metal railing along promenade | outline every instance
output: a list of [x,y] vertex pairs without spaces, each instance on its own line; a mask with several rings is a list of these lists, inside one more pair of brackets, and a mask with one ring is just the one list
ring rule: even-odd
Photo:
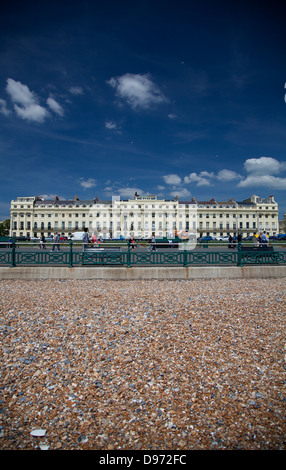
[[160,244],[160,249],[147,251],[149,244],[135,243],[135,249],[130,243],[114,243],[110,242],[99,244],[90,244],[83,247],[82,243],[61,243],[52,251],[53,243],[46,243],[44,250],[39,244],[29,243],[6,242],[0,244],[0,266],[18,267],[23,266],[64,266],[70,267],[83,266],[123,266],[127,267],[138,266],[179,266],[186,267],[190,266],[231,265],[241,266],[248,265],[286,265],[286,250],[269,250],[270,247],[255,250],[252,246],[243,245],[228,249],[212,249],[211,244],[203,247],[209,249],[201,249],[199,245],[194,249],[189,249],[188,243],[179,243],[180,247],[172,248],[167,242],[165,247]]

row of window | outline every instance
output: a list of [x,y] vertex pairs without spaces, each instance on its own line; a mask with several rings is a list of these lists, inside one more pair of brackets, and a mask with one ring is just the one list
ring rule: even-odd
[[[68,214],[62,213],[61,216],[64,217],[66,216],[70,218],[74,217],[79,218],[81,217],[85,219],[86,215],[85,213],[79,214],[78,213],[74,214]],[[160,213],[158,214],[152,213],[152,218],[159,217],[160,219],[163,215],[167,218],[172,217],[176,217],[176,214],[164,213],[165,214]],[[233,218],[250,218],[251,214],[233,214]],[[34,218],[38,218],[38,216],[42,218],[52,218],[52,214],[34,214]],[[270,217],[270,214],[252,214],[252,219],[253,218],[260,218],[264,217],[266,218]],[[219,218],[230,218],[230,214],[223,214],[211,214],[213,219],[218,215]],[[205,214],[199,213],[198,216],[200,218],[210,218],[211,216],[210,214]],[[105,213],[96,213],[96,217],[99,218],[101,215],[106,218],[107,214]],[[24,218],[25,216],[23,213],[20,213],[20,218]],[[135,217],[133,213],[129,214],[131,218]],[[275,214],[271,214],[272,219],[276,217]],[[58,213],[54,214],[55,219],[58,217]],[[26,214],[27,218],[31,217],[31,214]],[[179,218],[183,218],[183,214],[179,214]],[[123,214],[124,219],[128,214]],[[194,219],[198,214],[193,214]],[[93,214],[89,214],[89,218],[93,216]],[[189,218],[189,214],[186,214],[186,218]],[[120,217],[120,214],[116,214],[117,217]],[[12,214],[13,218],[17,214]],[[110,215],[112,218],[112,212]],[[145,213],[145,217],[149,217],[146,215]]]
[[[162,230],[163,228],[168,231],[171,227],[174,230],[178,229],[181,230],[189,230],[191,229],[196,230],[196,222],[193,222],[192,227],[187,221],[184,227],[182,222],[179,222],[178,227],[177,226],[176,222],[171,223],[167,222],[163,225],[162,221],[157,224],[153,221],[151,225],[146,221],[143,228],[147,231],[150,227],[153,230]],[[256,222],[253,222],[251,227],[249,222],[244,223],[240,222],[239,224],[233,223],[232,226],[228,223],[224,226],[221,222],[217,228],[215,221],[210,228],[208,221],[204,226],[203,222],[199,222],[199,230],[206,229],[215,229],[219,228],[221,230],[225,229],[227,230],[232,229],[236,231],[238,227],[240,230],[247,229],[256,229]],[[77,222],[74,223],[70,222],[66,225],[64,221],[60,224],[55,222],[53,227],[49,222],[46,226],[44,222],[38,225],[35,221],[33,228],[35,230],[39,229],[42,230],[56,230],[60,229],[65,230],[66,228],[70,230],[75,230],[80,228],[80,224]],[[138,230],[143,229],[140,221],[136,225],[132,222],[123,229]],[[106,222],[103,222],[102,226],[98,222],[95,228],[98,230],[104,229],[113,230],[113,225],[111,221],[108,228]],[[24,222],[20,222],[19,227],[20,231],[25,229]],[[17,222],[14,220],[13,226],[13,230],[17,230],[18,226]],[[31,224],[27,221],[26,228],[27,230],[31,230]],[[276,224],[272,221],[272,230],[276,230]],[[81,222],[81,228],[85,228],[86,226],[85,222]],[[265,229],[270,229],[268,222],[266,222]],[[89,229],[93,228],[92,222],[89,222]],[[117,225],[115,230],[121,230],[121,226]]]

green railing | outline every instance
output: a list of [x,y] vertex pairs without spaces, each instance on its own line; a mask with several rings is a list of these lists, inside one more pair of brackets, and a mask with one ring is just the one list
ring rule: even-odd
[[186,267],[190,266],[233,265],[240,266],[257,264],[262,265],[267,264],[282,265],[286,265],[286,251],[269,251],[263,250],[255,251],[251,251],[251,247],[242,251],[241,247],[223,251],[218,251],[202,250],[199,246],[196,250],[167,248],[149,252],[144,248],[132,250],[129,244],[122,245],[103,244],[91,250],[83,250],[81,246],[72,243],[63,245],[60,243],[61,251],[50,251],[51,247],[47,245],[47,249],[39,249],[18,244],[12,243],[8,246],[4,248],[0,246],[0,266],[8,266],[12,267],[19,266],[66,266],[70,267],[79,266],[124,266],[128,267],[135,266],[181,266]]

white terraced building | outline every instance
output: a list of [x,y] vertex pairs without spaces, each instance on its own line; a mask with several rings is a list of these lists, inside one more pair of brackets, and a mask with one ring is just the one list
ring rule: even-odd
[[159,199],[155,196],[139,196],[136,192],[133,199],[121,199],[117,195],[110,200],[81,200],[76,196],[70,200],[61,200],[57,197],[53,200],[45,200],[38,196],[20,197],[11,201],[11,236],[39,237],[43,234],[48,237],[56,232],[68,237],[75,232],[87,228],[90,236],[94,234],[98,237],[109,238],[130,237],[130,235],[140,238],[150,237],[153,231],[158,238],[165,237],[174,237],[180,232],[194,234],[198,237],[208,235],[212,237],[240,234],[246,237],[265,230],[269,236],[279,233],[278,218],[278,205],[273,196],[262,198],[255,195],[243,201],[237,201],[233,199],[226,201],[218,201],[214,199],[203,201],[192,199],[188,201],[180,201],[177,197],[173,200]]

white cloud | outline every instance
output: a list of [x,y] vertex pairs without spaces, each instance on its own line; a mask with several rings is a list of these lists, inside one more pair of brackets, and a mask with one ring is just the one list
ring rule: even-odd
[[7,116],[12,112],[7,108],[7,104],[5,100],[1,99],[0,100],[0,114],[2,114],[6,116]]
[[117,183],[113,184],[110,182],[107,183],[111,183],[110,185],[105,187],[104,190],[105,191],[107,196],[110,197],[115,196],[119,196],[123,198],[129,198],[133,199],[135,193],[142,196],[144,195],[144,191],[141,189],[137,187],[130,187],[132,186],[124,187],[119,187]]
[[18,116],[19,117],[25,120],[37,122],[41,123],[42,122],[46,119],[49,114],[46,109],[41,106],[37,104],[32,104],[26,107],[20,107],[16,104],[15,103],[14,108]]
[[138,195],[142,195],[143,193],[143,191],[141,189],[132,187],[127,187],[125,188],[121,188],[117,190],[116,189],[116,194],[118,194],[122,197],[134,198],[135,191]]
[[175,197],[177,196],[182,199],[189,199],[191,197],[191,193],[188,189],[184,188],[177,188],[173,190],[170,193],[171,196]]
[[247,159],[244,164],[244,167],[248,174],[247,177],[239,182],[238,187],[271,187],[278,190],[282,190],[286,189],[286,177],[274,176],[286,170],[286,162],[281,162],[271,157],[261,157],[259,158],[255,158]]
[[172,185],[176,185],[181,184],[181,179],[178,175],[174,174],[170,174],[168,175],[164,175],[163,178],[166,184]]
[[215,177],[215,174],[212,172],[205,171],[201,171],[199,176],[202,177],[207,177],[211,178]]
[[285,162],[282,163],[275,159],[271,157],[262,157],[258,158],[253,158],[246,160],[244,164],[245,170],[249,173],[257,175],[278,174],[282,171],[286,169]]
[[84,189],[88,189],[92,188],[96,186],[96,180],[92,178],[89,178],[85,180],[86,179],[82,178],[80,180],[80,184]]
[[47,99],[47,103],[50,108],[51,109],[57,114],[63,117],[64,111],[62,107],[54,98],[50,97]]
[[219,171],[217,177],[219,181],[232,181],[236,179],[241,178],[241,175],[240,175],[234,171],[225,169]]
[[40,198],[44,200],[53,200],[57,197],[61,200],[65,200],[65,198],[64,197],[57,194],[50,193],[52,194],[42,194],[38,196]]
[[105,126],[106,128],[115,132],[118,134],[122,134],[121,133],[120,129],[117,124],[112,121],[105,121]]
[[6,89],[11,98],[14,103],[17,103],[23,106],[28,106],[34,104],[38,102],[36,95],[32,92],[31,92],[27,86],[22,84],[21,82],[8,78],[7,81],[7,85]]
[[274,158],[270,157],[262,157],[258,158],[255,158],[247,159],[244,164],[244,168],[248,174],[244,177],[235,171],[227,169],[221,169],[216,175],[214,172],[202,171],[199,173],[193,172],[181,179],[181,177],[175,174],[171,174],[163,176],[163,179],[165,183],[173,186],[171,194],[181,196],[179,197],[188,196],[187,190],[180,185],[212,186],[215,182],[228,183],[239,179],[237,186],[241,188],[250,187],[266,187],[281,190],[286,190],[286,177],[281,176],[281,172],[286,171],[286,162],[281,162]]
[[206,186],[210,185],[210,181],[206,178],[214,175],[205,171],[204,171],[199,174],[198,174],[194,172],[184,178],[184,183],[187,184],[192,183],[196,183],[198,187],[199,186]]
[[18,81],[8,78],[7,83],[6,90],[14,104],[14,108],[18,116],[23,119],[30,121],[43,122],[49,115],[48,111],[38,103],[38,99],[36,95],[32,92],[31,92],[27,86]]
[[119,77],[112,77],[107,83],[115,88],[117,96],[125,101],[134,109],[143,108],[141,109],[146,109],[155,104],[159,104],[167,101],[166,97],[162,93],[155,83],[150,78],[149,74],[144,74],[144,75],[128,73]]
[[168,116],[169,119],[176,119],[177,117],[177,115],[172,113],[169,113]]
[[[8,77],[7,82],[6,90],[10,97],[14,105],[14,109],[18,117],[25,120],[41,123],[51,116],[47,108],[46,108],[40,104],[39,99],[36,94],[29,89],[27,85],[23,84]],[[49,108],[54,112],[60,116],[64,116],[64,111],[61,105],[53,98],[49,97],[46,101]],[[0,113],[8,115],[7,110],[4,100],[0,100]]]
[[277,177],[272,175],[251,175],[249,176],[248,176],[238,184],[238,187],[272,187],[273,189],[282,190],[286,190],[286,178]]
[[79,86],[73,86],[69,88],[69,92],[74,95],[82,95],[83,93],[83,89]]

